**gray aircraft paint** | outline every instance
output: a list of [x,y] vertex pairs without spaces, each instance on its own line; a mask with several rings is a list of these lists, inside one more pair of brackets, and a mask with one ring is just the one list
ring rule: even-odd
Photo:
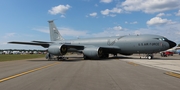
[[51,21],[47,21],[49,22],[50,32],[50,36],[51,42],[40,41],[24,42],[10,42],[8,43],[20,44],[37,45],[42,46],[46,48],[48,48],[49,53],[53,54],[54,55],[63,55],[68,51],[78,52],[82,52],[84,55],[94,59],[97,58],[103,58],[100,56],[107,57],[108,54],[117,54],[117,53],[125,55],[130,55],[134,53],[152,54],[155,53],[166,50],[175,46],[176,46],[176,43],[173,42],[162,36],[156,35],[130,35],[122,36],[104,37],[88,38],[84,39],[64,40],[60,34],[53,21],[52,19]]
[[53,22],[53,20],[51,20],[47,22],[49,22],[49,23],[50,37],[51,41],[59,41],[64,40],[60,34],[57,28]]
[[82,45],[87,46],[87,47],[92,45],[96,47],[103,47],[112,46],[116,46],[120,48],[119,53],[154,53],[165,50],[169,48],[169,44],[166,42],[161,41],[155,38],[160,38],[158,39],[164,38],[164,37],[156,35],[128,35],[130,36],[127,36],[111,37],[97,38],[85,39],[70,40],[60,41],[55,42],[59,44],[64,44],[66,43],[74,45]]

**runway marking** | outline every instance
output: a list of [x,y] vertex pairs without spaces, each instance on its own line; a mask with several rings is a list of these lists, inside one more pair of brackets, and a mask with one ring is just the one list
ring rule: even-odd
[[40,70],[46,68],[60,63],[61,62],[57,62],[55,63],[54,63],[44,66],[30,70],[17,74],[11,76],[1,79],[0,78],[0,83],[14,78],[27,74]]
[[172,72],[167,72],[164,74],[171,76],[178,78],[180,78],[180,74]]
[[136,66],[139,65],[133,62],[128,62],[126,63]]

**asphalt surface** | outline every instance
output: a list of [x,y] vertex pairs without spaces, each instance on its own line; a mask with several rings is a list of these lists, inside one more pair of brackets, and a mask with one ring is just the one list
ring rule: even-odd
[[[65,61],[48,61],[42,58],[37,59],[33,60],[22,60],[16,61],[0,62],[0,89],[3,90],[180,90],[180,78],[175,77],[165,74],[168,70],[157,68],[150,65],[149,67],[147,61],[146,64],[140,62],[138,56],[112,58],[104,60],[84,60],[80,57],[76,55],[73,56],[69,57],[73,57]],[[178,56],[174,56],[172,57],[162,58],[160,57],[153,59],[153,61],[160,60],[164,62],[171,60],[175,61],[180,61]],[[144,58],[140,61],[146,61]],[[160,64],[165,64],[163,63],[157,63]]]

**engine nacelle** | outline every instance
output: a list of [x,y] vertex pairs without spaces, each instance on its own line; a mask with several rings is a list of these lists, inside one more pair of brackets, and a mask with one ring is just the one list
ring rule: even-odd
[[52,45],[54,46],[50,46],[48,49],[48,51],[50,54],[57,55],[65,55],[66,54],[68,49],[67,46],[63,45]]
[[96,59],[98,59],[102,57],[104,52],[103,53],[103,49],[98,47],[87,47],[89,48],[85,48],[83,51],[83,54],[89,58]]

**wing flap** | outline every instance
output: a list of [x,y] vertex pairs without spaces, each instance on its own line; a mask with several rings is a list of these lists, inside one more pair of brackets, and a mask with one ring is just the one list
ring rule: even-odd
[[68,47],[69,48],[73,48],[79,50],[83,50],[84,48],[84,46],[83,45],[79,45],[69,44],[62,44]]
[[99,48],[103,48],[106,52],[111,53],[118,53],[122,50],[117,46],[103,46]]

